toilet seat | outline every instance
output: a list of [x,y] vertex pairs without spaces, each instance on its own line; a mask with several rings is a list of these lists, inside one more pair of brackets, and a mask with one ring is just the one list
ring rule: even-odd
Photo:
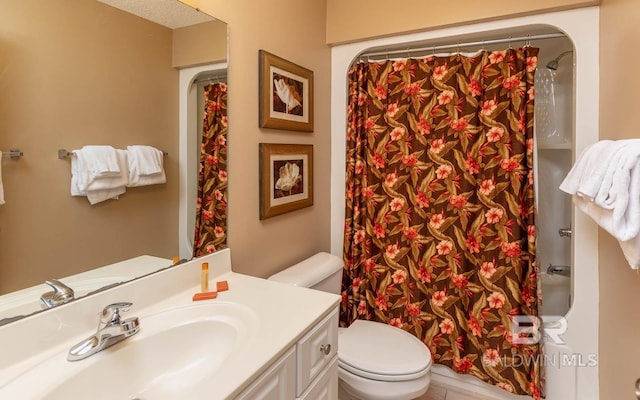
[[391,382],[406,381],[421,378],[430,371],[431,363],[431,355],[428,349],[419,339],[399,328],[379,322],[360,320],[356,320],[347,328],[339,328],[338,349],[338,363],[339,367],[355,375],[372,380]]

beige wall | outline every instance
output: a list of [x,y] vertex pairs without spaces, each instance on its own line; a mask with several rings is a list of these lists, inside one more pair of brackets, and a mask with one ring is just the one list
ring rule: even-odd
[[178,28],[173,30],[173,49],[172,65],[176,68],[182,68],[195,66],[210,63],[226,62],[227,54],[227,23],[216,20],[214,21]]
[[[459,0],[454,3],[447,1],[411,1],[402,3],[402,8],[397,10],[385,0],[350,1],[338,0],[327,0],[327,43],[336,44],[356,41],[374,37],[386,36],[456,25],[464,23],[486,21],[509,17],[566,9],[599,4],[601,0],[545,0],[527,1],[495,0],[491,1]],[[358,21],[366,21],[362,23],[354,23],[354,15],[358,15]]]
[[[230,50],[228,75],[229,95],[229,217],[228,240],[234,268],[238,272],[265,277],[316,252],[329,250],[330,199],[329,194],[330,140],[330,49],[325,43],[326,2],[316,0],[276,0],[267,2],[248,0],[189,0],[188,3],[228,23],[230,39]],[[258,52],[261,48],[265,50],[314,71],[314,100],[315,132],[309,133],[258,128]],[[259,142],[314,144],[314,206],[264,220],[259,220],[258,185],[258,146]]]
[[[613,399],[634,399],[634,381],[640,377],[640,346],[637,341],[640,334],[640,318],[637,309],[640,305],[640,276],[629,268],[616,241],[602,229],[599,236],[600,270],[600,319],[599,323],[600,375],[600,398],[604,400]],[[617,139],[640,138],[640,132],[637,126],[637,117],[640,100],[634,100],[634,94],[640,92],[640,81],[635,76],[635,67],[640,61],[640,3],[636,0],[602,0],[600,21],[600,139]]]
[[[20,161],[2,160],[2,174],[6,203],[0,207],[0,293],[81,272],[88,267],[100,266],[143,254],[150,254],[170,258],[177,254],[178,142],[177,71],[171,67],[171,31],[91,0],[56,2],[33,0],[2,0],[0,15],[0,150],[18,147],[25,153]],[[88,144],[107,144],[119,148],[134,144],[152,145],[169,152],[165,161],[168,184],[128,189],[117,201],[108,201],[91,207],[86,197],[70,197],[70,159],[58,160],[58,148],[76,149]]]

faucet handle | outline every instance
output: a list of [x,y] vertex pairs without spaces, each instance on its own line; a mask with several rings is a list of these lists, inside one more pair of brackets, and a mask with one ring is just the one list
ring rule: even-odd
[[130,302],[119,302],[108,305],[104,308],[101,314],[100,322],[109,325],[120,325],[120,312],[128,312],[133,304]]
[[74,299],[74,291],[69,287],[60,281],[55,279],[51,279],[44,282],[54,290],[43,294],[40,298],[41,302],[48,308],[54,307],[68,302]]
[[74,291],[68,286],[59,280],[55,279],[51,279],[44,282],[53,289],[53,294],[59,301],[65,302],[74,299]]

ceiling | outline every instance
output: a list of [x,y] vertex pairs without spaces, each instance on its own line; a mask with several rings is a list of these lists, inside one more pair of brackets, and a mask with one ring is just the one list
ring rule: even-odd
[[169,28],[174,29],[210,21],[213,20],[211,16],[176,0],[147,0],[143,1],[137,0],[97,0],[100,2],[149,20]]

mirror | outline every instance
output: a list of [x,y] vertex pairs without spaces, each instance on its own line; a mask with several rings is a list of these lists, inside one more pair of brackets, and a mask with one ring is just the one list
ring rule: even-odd
[[[227,24],[175,0],[67,0],[63,1],[3,0],[0,6],[0,151],[18,148],[24,154],[16,159],[3,156],[0,175],[6,203],[0,206],[0,323],[41,309],[39,296],[52,289],[43,282],[55,278],[77,289],[76,298],[111,284],[129,280],[171,265],[173,257],[180,256],[178,226],[182,193],[180,178],[183,166],[180,132],[180,72],[186,69],[211,65],[227,65]],[[71,197],[70,192],[70,158],[58,159],[58,149],[71,151],[86,145],[108,145],[123,149],[136,144],[153,146],[165,152],[164,165],[167,183],[130,188],[117,199],[91,205],[85,197]],[[16,307],[28,300],[33,308]]]

